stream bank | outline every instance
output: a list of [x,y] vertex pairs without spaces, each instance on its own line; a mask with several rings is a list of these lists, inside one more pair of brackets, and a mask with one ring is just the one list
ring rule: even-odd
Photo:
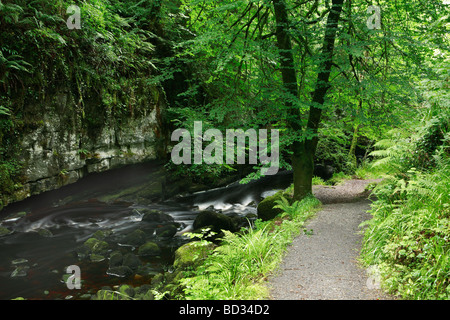
[[[198,186],[190,185],[186,187],[186,181],[177,183],[169,180],[161,166],[152,162],[139,165],[134,165],[111,171],[92,175],[56,191],[50,191],[10,205],[0,212],[2,235],[0,239],[0,299],[10,299],[21,297],[28,299],[86,299],[99,298],[110,298],[108,291],[98,291],[106,287],[117,291],[124,290],[130,293],[132,289],[137,297],[154,298],[154,290],[163,279],[172,274],[175,250],[190,240],[183,234],[192,230],[195,219],[200,212],[211,211],[223,214],[237,221],[244,217],[255,218],[257,203],[265,196],[290,185],[293,177],[288,171],[243,185],[236,181],[222,186],[200,191],[194,191]],[[68,265],[78,265],[81,270],[81,290],[69,290],[65,282],[70,275],[65,272]]]

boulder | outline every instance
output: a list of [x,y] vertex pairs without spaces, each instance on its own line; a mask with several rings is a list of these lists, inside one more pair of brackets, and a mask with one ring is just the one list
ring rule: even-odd
[[128,253],[123,256],[123,261],[122,265],[130,268],[133,272],[137,270],[141,265],[141,261],[140,260],[135,254],[131,253]]
[[198,241],[193,241],[179,247],[175,252],[175,258],[173,266],[177,269],[185,269],[189,267],[195,267],[201,264],[202,261],[213,251],[216,246],[212,242]]
[[90,256],[90,261],[95,262],[100,262],[104,260],[105,260],[105,257],[103,255],[95,254],[97,253],[92,253]]
[[159,287],[160,286],[164,283],[164,274],[162,273],[158,273],[152,278],[151,283],[152,287],[155,288]]
[[137,211],[142,215],[142,221],[147,222],[165,223],[170,222],[174,222],[174,221],[173,217],[168,214],[164,213],[163,211],[150,209],[141,209]]
[[2,236],[10,234],[11,232],[8,228],[1,226],[0,227],[0,236]]
[[83,260],[90,256],[90,248],[86,245],[81,245],[74,250],[76,255],[79,258],[77,259]]
[[136,279],[139,279],[143,277],[151,277],[157,274],[158,273],[154,266],[150,263],[146,263],[146,264],[140,266],[136,272],[136,276],[135,274]]
[[37,232],[40,236],[47,237],[52,237],[53,235],[51,231],[47,229],[43,228],[39,228],[37,231]]
[[157,244],[153,242],[146,242],[146,243],[140,246],[138,250],[138,255],[143,256],[150,256],[159,255],[161,251]]
[[131,298],[135,296],[135,289],[129,285],[125,284],[123,285],[121,285],[118,290],[123,296]]
[[154,296],[152,288],[150,285],[145,284],[143,285],[135,288],[135,294],[134,298],[138,300],[154,300]]
[[194,221],[193,225],[194,231],[206,227],[211,227],[212,231],[219,233],[222,230],[228,230],[232,232],[236,231],[237,227],[232,218],[224,214],[212,211],[201,211],[197,216]]
[[84,247],[88,248],[91,253],[95,253],[100,254],[105,253],[109,248],[108,242],[100,240],[96,238],[92,237],[93,238],[90,238],[84,242]]
[[168,224],[166,225],[156,229],[156,235],[160,237],[166,238],[170,238],[174,236],[177,232],[178,229],[177,228],[174,224]]
[[335,170],[331,165],[325,164],[315,164],[314,166],[314,170],[313,174],[318,177],[322,178],[324,180],[328,180],[332,177]]
[[100,240],[103,240],[108,236],[112,234],[112,231],[108,230],[98,230],[91,236],[94,238],[96,238]]
[[110,268],[113,267],[121,266],[123,262],[123,255],[119,251],[115,251],[111,253],[109,257],[109,266]]
[[119,277],[128,277],[132,275],[133,273],[133,271],[127,266],[115,266],[117,267],[112,267],[107,270],[107,274]]
[[277,205],[275,201],[280,200],[283,195],[283,191],[279,191],[273,195],[269,196],[264,199],[258,204],[257,209],[258,218],[259,218],[264,221],[270,220],[274,218],[279,214],[283,212],[281,211],[283,210],[276,208],[273,207]]
[[143,231],[139,229],[137,229],[132,232],[126,235],[120,242],[124,244],[132,246],[137,247],[145,243],[146,241],[146,233]]
[[12,278],[23,277],[27,276],[28,272],[28,271],[30,268],[29,266],[25,265],[21,265],[17,267],[16,267],[14,271],[11,273],[10,277]]

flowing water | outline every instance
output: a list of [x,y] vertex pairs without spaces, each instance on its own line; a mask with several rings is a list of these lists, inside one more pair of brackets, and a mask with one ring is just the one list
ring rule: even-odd
[[[293,176],[288,173],[281,173],[275,176],[269,176],[245,185],[236,182],[224,187],[201,191],[191,194],[179,195],[163,200],[141,201],[123,197],[117,197],[112,201],[108,197],[113,191],[117,193],[131,186],[146,183],[145,177],[156,170],[153,165],[136,165],[88,177],[76,183],[56,191],[47,192],[12,205],[0,212],[0,225],[9,229],[11,233],[0,237],[0,299],[12,299],[18,297],[29,299],[83,299],[83,294],[88,297],[104,286],[113,286],[126,283],[133,285],[148,283],[155,274],[168,270],[173,260],[174,251],[189,240],[184,233],[192,230],[192,225],[196,216],[201,210],[213,208],[231,216],[245,216],[256,213],[256,204],[265,196],[289,185]],[[144,276],[122,277],[109,273],[107,256],[94,262],[87,259],[81,259],[77,249],[88,239],[100,230],[109,235],[105,238],[109,251],[136,252],[135,247],[124,244],[123,238],[143,225],[141,213],[142,209],[157,209],[171,216],[176,221],[177,233],[171,238],[159,237],[156,232],[151,233],[151,240],[157,244],[161,250],[159,255],[140,257],[146,271]],[[71,290],[67,288],[66,280],[69,275],[66,271],[68,265],[78,265],[81,271],[82,290]],[[149,226],[155,230],[164,225],[156,222]]]

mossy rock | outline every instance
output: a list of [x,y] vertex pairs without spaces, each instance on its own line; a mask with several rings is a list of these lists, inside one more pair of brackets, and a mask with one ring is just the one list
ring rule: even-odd
[[107,236],[111,235],[112,231],[108,230],[97,230],[92,236],[92,237],[100,240],[104,240]]
[[152,288],[147,290],[147,291],[143,293],[137,294],[134,298],[138,300],[153,300],[155,299]]
[[23,277],[27,276],[28,272],[28,271],[30,268],[30,267],[26,265],[22,265],[17,267],[16,268],[11,274],[10,277],[12,278]]
[[212,242],[200,241],[192,241],[178,248],[175,252],[175,258],[173,266],[177,269],[185,269],[191,267],[195,268],[196,266],[200,265],[203,260],[213,251],[216,246]]
[[126,297],[128,297],[133,298],[135,295],[135,289],[129,285],[125,284],[120,286],[118,291],[123,295]]
[[139,286],[134,288],[135,293],[134,298],[136,300],[154,300],[154,296],[153,291],[151,285],[145,284],[141,286]]
[[151,283],[152,287],[157,288],[163,284],[165,280],[164,274],[162,273],[158,273],[152,278]]
[[172,238],[177,233],[178,229],[174,224],[169,224],[167,225],[166,225],[156,229],[156,235],[163,238]]
[[161,251],[157,244],[153,242],[147,242],[138,248],[138,255],[143,256],[150,256],[159,255]]
[[137,247],[145,243],[146,241],[146,233],[143,231],[139,229],[137,229],[125,236],[120,242],[124,244]]
[[123,266],[129,267],[133,272],[137,270],[141,265],[142,264],[140,260],[135,254],[131,253],[128,253],[123,256]]
[[1,226],[0,227],[0,236],[2,236],[10,234],[12,231],[11,232],[8,228]]
[[111,253],[109,257],[109,266],[110,268],[113,267],[121,266],[123,262],[123,257],[122,253],[118,251],[115,251]]
[[142,221],[147,222],[165,223],[170,222],[174,222],[174,221],[173,217],[168,214],[163,212],[163,211],[158,210],[146,209],[141,209],[137,211],[141,214],[142,214]]
[[269,196],[264,199],[258,204],[257,209],[258,218],[259,218],[264,221],[266,221],[270,220],[274,218],[279,214],[282,213],[282,210],[278,208],[273,207],[277,205],[276,201],[281,199],[282,196],[285,196],[283,191],[278,191],[278,192],[271,196]]
[[101,254],[106,252],[109,248],[109,246],[107,242],[91,237],[93,238],[90,238],[84,242],[84,246],[88,248],[91,251],[89,252]]
[[95,262],[100,262],[106,259],[105,258],[103,255],[102,255],[94,253],[93,252],[90,256],[90,261]]
[[47,229],[43,228],[39,228],[37,231],[37,232],[40,236],[47,237],[52,237],[53,235],[51,231]]
[[126,278],[131,276],[132,274],[133,276],[133,270],[127,266],[117,266],[115,267],[111,267],[107,270],[107,274],[122,278]]
[[97,291],[97,293],[93,298],[93,300],[121,300],[121,295],[111,290],[106,290],[102,289],[102,290]]
[[201,211],[197,216],[194,221],[193,226],[194,230],[200,229],[206,227],[211,227],[212,231],[219,233],[222,230],[228,230],[232,232],[237,231],[237,227],[235,221],[230,217],[224,214],[212,211]]

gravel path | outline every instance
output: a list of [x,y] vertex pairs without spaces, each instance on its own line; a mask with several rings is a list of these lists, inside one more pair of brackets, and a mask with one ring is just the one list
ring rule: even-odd
[[269,286],[271,290],[271,299],[280,300],[353,300],[394,299],[378,290],[368,273],[357,262],[362,237],[359,226],[360,223],[372,217],[367,212],[370,208],[364,188],[368,183],[376,180],[351,180],[342,185],[333,187],[318,186],[314,188],[314,195],[324,203],[322,210],[304,226],[308,231],[313,230],[311,235],[307,234],[302,234],[294,240],[278,271],[269,280]]

